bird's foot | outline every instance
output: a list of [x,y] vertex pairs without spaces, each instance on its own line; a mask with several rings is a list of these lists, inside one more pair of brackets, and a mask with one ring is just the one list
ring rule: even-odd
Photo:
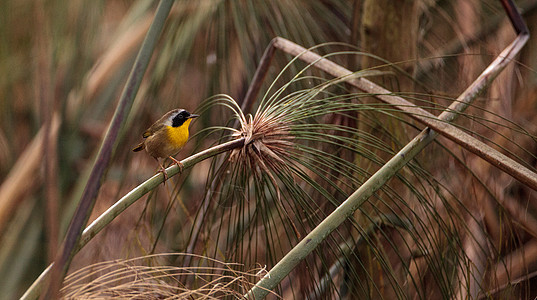
[[168,157],[173,160],[177,165],[179,168],[181,173],[183,172],[184,166],[181,162],[175,159],[174,157],[170,156]]
[[161,165],[158,171],[158,173],[162,173],[164,177],[164,182],[168,180],[168,175],[165,168],[162,166]]

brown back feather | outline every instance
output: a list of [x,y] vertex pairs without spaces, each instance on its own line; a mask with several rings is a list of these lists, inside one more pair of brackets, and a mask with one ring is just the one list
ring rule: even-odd
[[[163,127],[164,127],[164,122],[174,113],[180,110],[178,109],[173,109],[175,110],[170,111],[163,116],[153,124],[143,133],[142,137],[145,139],[152,135]],[[135,152],[141,151],[141,150],[145,149],[145,141],[144,141],[134,148],[132,150]]]

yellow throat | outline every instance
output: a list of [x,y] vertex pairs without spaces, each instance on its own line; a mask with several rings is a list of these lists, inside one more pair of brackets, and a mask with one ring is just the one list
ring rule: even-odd
[[192,119],[187,119],[183,124],[177,127],[167,126],[166,131],[167,137],[169,142],[173,147],[178,148],[182,148],[186,143],[188,139],[189,135],[189,125]]

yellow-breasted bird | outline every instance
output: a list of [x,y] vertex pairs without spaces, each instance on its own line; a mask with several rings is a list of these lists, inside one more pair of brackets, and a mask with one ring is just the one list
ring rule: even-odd
[[162,172],[167,180],[167,174],[162,164],[160,163],[159,158],[170,158],[182,169],[183,165],[173,157],[181,150],[188,140],[189,136],[189,126],[192,120],[199,116],[182,109],[175,109],[167,113],[147,129],[143,134],[144,141],[140,143],[137,147],[133,148],[133,152],[137,152],[145,149],[150,155],[156,159],[160,167],[159,172]]

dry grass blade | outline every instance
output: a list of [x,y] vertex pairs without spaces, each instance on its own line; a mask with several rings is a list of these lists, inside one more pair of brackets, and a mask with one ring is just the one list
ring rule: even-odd
[[516,250],[506,255],[503,261],[496,263],[494,270],[495,274],[491,277],[495,279],[497,286],[506,286],[514,279],[521,277],[530,270],[534,269],[537,264],[536,258],[537,256],[537,240],[533,239],[526,243]]
[[[34,138],[32,142],[22,154],[17,161],[9,174],[0,187],[0,232],[1,232],[11,216],[14,209],[23,198],[23,196],[31,190],[33,184],[37,184],[35,175],[40,165],[43,151],[44,129],[42,128]],[[50,127],[50,142],[55,141],[55,137],[58,131],[60,122],[58,117],[55,116]],[[34,180],[29,180],[30,177]]]
[[462,246],[465,255],[468,259],[465,261],[459,263],[457,276],[459,291],[455,291],[455,299],[477,299],[478,295],[482,291],[485,284],[485,273],[487,265],[487,261],[489,245],[488,243],[486,234],[483,230],[481,219],[477,220],[472,216],[468,218],[468,231]]
[[[125,61],[135,53],[147,32],[152,20],[152,16],[148,14],[141,19],[134,27],[130,29],[116,41],[95,65],[88,75],[83,97],[87,99],[91,99],[114,74]],[[70,108],[76,111],[79,111],[71,105]]]

